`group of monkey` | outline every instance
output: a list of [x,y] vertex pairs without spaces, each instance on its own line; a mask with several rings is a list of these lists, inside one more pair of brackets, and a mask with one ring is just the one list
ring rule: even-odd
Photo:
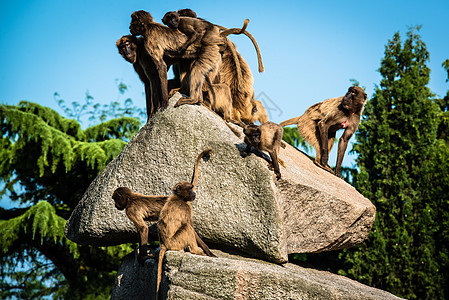
[[[288,125],[297,124],[298,130],[305,140],[315,148],[316,152],[315,164],[320,167],[338,176],[345,151],[349,140],[358,127],[367,96],[363,89],[357,86],[350,87],[345,96],[329,99],[309,107],[303,115],[277,124],[269,121],[261,102],[255,100],[252,75],[248,65],[227,36],[231,34],[244,34],[249,37],[256,49],[260,73],[264,69],[258,45],[252,35],[246,31],[249,20],[245,20],[242,28],[226,28],[197,17],[190,8],[166,13],[162,20],[165,26],[154,21],[150,13],[140,10],[131,14],[130,35],[122,36],[116,43],[119,52],[125,60],[133,64],[134,69],[144,84],[148,119],[158,110],[166,108],[170,96],[179,91],[183,95],[174,106],[176,107],[186,104],[201,104],[221,116],[232,131],[239,137],[241,133],[227,123],[230,122],[243,127],[244,141],[247,146],[240,155],[245,158],[250,152],[252,147],[269,153],[276,178],[281,179],[279,162],[285,167],[284,163],[278,156],[280,146],[285,146],[282,141],[283,127]],[[214,256],[194,230],[191,201],[195,199],[199,163],[203,157],[207,157],[212,153],[212,149],[207,149],[200,154],[196,160],[192,182],[180,182],[174,186],[171,196],[149,196],[136,193],[126,187],[118,187],[112,195],[117,209],[126,211],[128,217],[138,229],[140,236],[138,260],[142,263],[148,257],[148,228],[144,221],[157,221],[160,245],[157,285],[158,298],[162,269],[162,263],[166,250],[183,250],[198,254]],[[336,132],[341,129],[345,130],[339,141],[335,173],[328,164],[328,157],[335,140]],[[167,80],[167,69],[172,66],[175,79]],[[253,125],[257,120],[262,125]]]

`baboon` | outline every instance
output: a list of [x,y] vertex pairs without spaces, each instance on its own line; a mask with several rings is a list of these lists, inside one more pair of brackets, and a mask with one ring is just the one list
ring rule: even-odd
[[222,115],[224,120],[228,122],[232,121],[232,102],[231,93],[229,87],[225,84],[211,84],[211,87],[207,90],[209,90],[209,99],[211,103],[211,108],[217,113]]
[[144,84],[146,101],[147,116],[149,120],[155,112],[160,108],[161,104],[160,100],[162,95],[161,96],[160,90],[154,87],[158,86],[158,75],[155,63],[147,53],[144,48],[144,42],[142,38],[138,38],[130,35],[126,35],[117,40],[116,45],[121,56],[127,61],[133,64],[134,69],[143,83]]
[[197,18],[197,14],[192,10],[187,8],[185,9],[181,9],[176,12],[180,15],[178,16],[183,16],[188,17]]
[[192,206],[190,202],[194,200],[196,196],[195,191],[198,180],[198,167],[203,156],[208,156],[213,152],[211,148],[200,153],[196,160],[195,164],[193,177],[191,183],[187,182],[179,182],[174,186],[172,195],[168,199],[161,211],[157,225],[159,233],[160,248],[158,264],[157,285],[157,297],[160,297],[159,292],[162,273],[162,264],[166,250],[184,251],[188,251],[195,254],[201,255],[216,256],[208,249],[203,251],[197,244],[196,233],[193,226],[193,217]]
[[169,196],[149,196],[133,192],[132,190],[126,187],[118,187],[113,193],[112,197],[115,202],[115,207],[119,210],[125,210],[125,212],[128,217],[136,227],[139,233],[139,248],[138,261],[142,264],[146,259],[152,257],[148,255],[148,227],[144,221],[157,221],[161,210],[165,204]]
[[278,180],[282,177],[281,176],[279,165],[279,162],[285,167],[284,163],[278,156],[280,146],[283,134],[283,128],[278,124],[271,122],[266,122],[260,126],[254,125],[246,125],[243,130],[243,132],[245,135],[244,141],[246,144],[246,149],[241,153],[242,157],[246,157],[250,152],[252,146],[261,151],[266,151],[269,153],[274,171]]
[[[340,177],[341,177],[340,170],[346,148],[349,140],[358,127],[363,109],[366,102],[367,96],[363,89],[357,86],[351,86],[344,97],[332,98],[316,104],[308,108],[302,116],[287,120],[280,123],[282,127],[288,125],[297,124],[298,131],[305,140],[316,149],[316,153],[315,164],[324,169],[331,172]],[[328,156],[334,144],[336,132],[341,129],[346,129],[339,141],[338,147],[336,167],[334,172],[328,164]]]
[[255,105],[253,108],[252,113],[252,123],[259,121],[261,125],[262,124],[268,122],[268,117],[266,112],[261,102],[262,101],[254,101]]

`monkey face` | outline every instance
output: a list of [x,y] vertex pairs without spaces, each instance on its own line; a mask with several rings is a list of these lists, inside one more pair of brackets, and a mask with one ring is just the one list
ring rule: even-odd
[[348,90],[342,101],[342,107],[350,111],[354,111],[364,104],[366,99],[367,99],[367,95],[362,88],[361,88],[357,86],[353,86],[348,89]]
[[119,51],[122,56],[123,56],[125,60],[133,64],[136,62],[136,45],[131,43],[128,41],[125,42],[119,46]]
[[162,20],[162,22],[170,28],[173,29],[177,29],[179,25],[179,17],[178,13],[174,12],[167,12],[164,16]]
[[261,132],[259,126],[255,125],[251,124],[253,125],[248,125],[244,127],[243,132],[248,139],[251,144],[255,146],[256,146],[259,144],[261,136]]
[[196,198],[196,194],[193,190],[194,186],[191,183],[187,182],[181,182],[177,184],[176,184],[174,188],[173,189],[173,193],[179,197],[180,198],[186,201],[192,201]]
[[112,197],[115,202],[115,206],[118,210],[122,210],[126,208],[128,200],[127,196],[130,195],[131,191],[129,188],[124,187],[120,187],[116,189],[113,194]]
[[144,35],[146,27],[148,24],[153,22],[153,19],[150,13],[149,13],[145,11],[142,10],[132,13],[131,18],[132,20],[129,27],[131,34],[135,36],[140,35]]

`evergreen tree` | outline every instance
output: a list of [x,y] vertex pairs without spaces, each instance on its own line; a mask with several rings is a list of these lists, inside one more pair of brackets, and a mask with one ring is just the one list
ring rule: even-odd
[[117,156],[130,138],[137,132],[141,124],[138,119],[126,117],[111,120],[82,130],[78,121],[64,118],[52,109],[28,102],[22,102],[17,105],[0,105],[0,126],[1,130],[0,143],[0,179],[3,185],[2,196],[7,194],[11,200],[21,203],[25,208],[6,210],[0,207],[0,259],[1,263],[0,298],[40,299],[48,294],[55,298],[73,299],[98,298],[109,298],[116,271],[123,255],[130,252],[130,246],[104,247],[81,246],[73,243],[64,236],[64,228],[66,221],[90,183],[111,159]]
[[366,105],[363,118],[357,134],[354,149],[358,156],[356,160],[360,171],[356,176],[356,187],[360,192],[374,203],[377,209],[375,221],[369,237],[366,242],[358,247],[344,251],[341,255],[345,263],[345,268],[339,272],[376,288],[387,290],[397,295],[411,299],[442,299],[448,286],[443,284],[444,280],[440,262],[436,258],[440,255],[442,248],[438,234],[441,229],[438,214],[441,198],[434,198],[437,194],[442,196],[442,191],[436,193],[436,189],[448,189],[447,170],[440,170],[439,176],[447,176],[439,181],[439,187],[433,186],[435,173],[435,151],[439,146],[437,135],[439,120],[438,116],[439,110],[428,87],[430,69],[426,66],[429,56],[426,46],[418,34],[419,27],[410,29],[407,33],[407,38],[402,44],[399,32],[395,34],[385,47],[385,56],[381,62],[380,72],[382,77],[373,97]]

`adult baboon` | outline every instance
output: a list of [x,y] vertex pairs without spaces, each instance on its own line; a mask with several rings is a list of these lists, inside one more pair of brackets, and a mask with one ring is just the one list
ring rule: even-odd
[[195,231],[193,225],[193,213],[192,206],[190,202],[194,200],[196,196],[195,191],[198,180],[198,169],[200,161],[204,156],[208,156],[212,153],[212,149],[207,149],[198,156],[195,164],[194,173],[191,183],[187,182],[179,182],[174,186],[172,195],[168,199],[161,211],[158,223],[160,246],[157,280],[157,296],[160,296],[159,292],[162,273],[162,265],[164,257],[166,251],[170,250],[181,251],[188,251],[195,254],[203,255],[216,256],[208,249],[204,251],[198,246]]
[[159,89],[155,88],[160,84],[156,66],[151,58],[145,50],[143,38],[130,35],[126,35],[118,39],[116,43],[119,52],[125,60],[133,64],[134,69],[143,83],[145,88],[146,106],[148,120],[161,106],[161,101],[162,96]]
[[304,139],[315,148],[316,152],[315,164],[328,171],[333,172],[331,168],[328,164],[328,156],[333,146],[335,140],[336,132],[341,129],[346,129],[339,141],[336,167],[335,174],[341,178],[340,170],[346,148],[349,140],[358,127],[363,109],[366,102],[367,96],[363,89],[357,86],[351,86],[345,96],[336,98],[332,98],[316,104],[308,108],[302,116],[287,120],[280,123],[281,126],[296,124],[299,132]]

